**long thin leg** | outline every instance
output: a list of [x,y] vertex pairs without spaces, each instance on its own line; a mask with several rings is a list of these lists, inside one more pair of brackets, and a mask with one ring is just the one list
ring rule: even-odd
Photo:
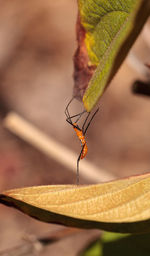
[[89,126],[91,123],[93,119],[97,112],[98,112],[99,108],[94,112],[94,113],[91,118],[85,130],[86,131],[83,131],[84,136],[85,135],[87,131],[87,130],[89,127]]
[[69,105],[70,105],[74,98],[74,96],[69,102],[66,107],[65,112],[66,117],[67,117],[66,121],[71,124],[72,124],[72,120],[71,119],[78,116],[77,120],[74,122],[78,122],[83,113],[87,112],[85,110],[82,112],[73,116],[70,116],[68,109]]
[[[69,102],[66,107],[65,110],[65,114],[68,119],[70,118],[70,117],[69,113],[68,108],[72,101],[73,101],[74,97],[69,101]],[[70,119],[70,121],[71,121],[71,120]]]
[[74,127],[72,128],[75,128],[79,130],[80,132],[81,130],[77,124],[76,126],[73,122],[72,124],[72,120],[70,123],[70,120],[66,119],[67,122],[72,126]]
[[89,117],[90,113],[90,111],[87,115],[87,116],[83,124],[82,129],[84,135],[84,128]]
[[77,173],[76,180],[76,184],[79,185],[79,164],[83,150],[84,150],[84,146],[86,145],[83,145],[79,156],[77,160]]
[[80,118],[85,111],[81,113],[70,117],[66,119],[67,122],[74,127],[75,127],[79,130],[81,131],[81,129],[77,126],[73,124],[73,123],[71,119],[77,116],[79,116],[75,122],[74,123],[77,123]]
[[78,114],[71,116],[68,117],[70,118],[67,117],[66,121],[73,118],[78,116],[77,121],[76,119],[75,123],[79,121],[80,117],[82,116],[82,114],[86,113],[86,110],[84,110],[84,111]]
[[74,126],[72,122],[72,120],[71,122],[69,118],[66,119],[66,120],[70,125]]
[[[71,118],[71,119],[78,116],[80,117],[82,114],[86,112],[86,110],[84,110],[84,111],[78,114],[71,116],[68,117]],[[78,120],[77,118],[77,120],[76,123]],[[67,119],[68,119],[68,118],[67,117]]]
[[[81,114],[75,115],[77,116],[80,115],[79,116],[75,122],[76,123],[77,123],[83,114],[86,113],[86,110],[85,110],[80,113]],[[75,116],[70,117],[72,118],[75,117]]]

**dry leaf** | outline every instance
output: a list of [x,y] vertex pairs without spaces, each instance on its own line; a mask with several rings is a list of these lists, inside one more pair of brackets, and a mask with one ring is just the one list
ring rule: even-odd
[[65,185],[40,186],[36,187],[30,187],[6,191],[0,195],[0,202],[7,205],[15,207],[27,214],[42,221],[53,223],[59,223],[67,226],[71,226],[83,228],[98,228],[106,230],[125,233],[126,232],[134,233],[139,232],[145,232],[150,231],[150,173],[147,174],[136,176],[101,184],[85,186]]

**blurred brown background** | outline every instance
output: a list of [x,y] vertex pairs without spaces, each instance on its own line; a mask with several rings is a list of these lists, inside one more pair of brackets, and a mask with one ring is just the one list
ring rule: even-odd
[[[80,145],[72,129],[65,121],[64,108],[72,96],[73,81],[72,77],[73,69],[72,57],[76,47],[75,25],[77,13],[76,0],[61,0],[57,1],[39,0],[22,1],[18,0],[0,0],[0,122],[0,191],[18,187],[49,184],[75,183],[75,173],[53,159],[45,155],[38,150],[3,128],[3,117],[12,109],[54,139],[77,153],[80,151]],[[145,172],[150,170],[150,98],[132,95],[131,85],[135,79],[139,78],[145,80],[149,79],[149,71],[140,64],[150,62],[150,50],[149,27],[148,23],[138,39],[129,56],[124,63],[99,103],[100,110],[90,127],[87,136],[89,152],[86,158],[100,168],[117,177],[121,177]],[[31,234],[35,237],[43,236],[59,229],[59,226],[41,223],[7,207],[1,206],[0,217],[0,255],[4,255],[3,251],[14,248],[24,244],[24,236],[28,236],[28,242]],[[49,251],[53,255],[76,255],[82,246],[98,233],[91,231],[83,231],[82,239],[77,235],[57,244],[50,246],[50,249],[34,249],[26,254],[7,254],[10,255],[50,255]],[[82,104],[77,102],[72,109],[73,114],[77,113]],[[81,183],[91,182],[85,177],[81,177]]]

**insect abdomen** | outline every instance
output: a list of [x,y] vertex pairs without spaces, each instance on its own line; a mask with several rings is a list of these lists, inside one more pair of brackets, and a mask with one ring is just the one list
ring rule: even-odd
[[87,144],[85,142],[81,156],[81,160],[82,159],[86,156],[88,149]]
[[[82,146],[83,146],[83,149],[81,155],[81,159],[82,159],[86,156],[88,149],[85,139],[85,136],[84,136],[82,131],[78,130],[75,126],[74,129],[80,141]],[[75,122],[74,125],[76,125]]]

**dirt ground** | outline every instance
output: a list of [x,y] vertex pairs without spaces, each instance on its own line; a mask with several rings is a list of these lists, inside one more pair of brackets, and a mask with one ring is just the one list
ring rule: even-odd
[[[72,77],[73,69],[72,57],[76,47],[75,27],[77,12],[76,0],[60,0],[55,2],[46,0],[32,0],[28,1],[10,0],[0,0],[0,119],[0,191],[19,187],[36,185],[74,183],[76,178],[74,173],[68,168],[52,158],[48,157],[37,149],[5,129],[3,125],[3,119],[9,111],[15,111],[42,131],[63,145],[77,153],[80,151],[80,145],[76,138],[72,129],[66,122],[64,112],[65,107],[72,96],[73,81]],[[100,110],[89,129],[87,136],[89,151],[87,159],[116,177],[122,177],[145,172],[150,170],[150,142],[149,138],[150,124],[150,98],[133,95],[131,88],[133,82],[137,79],[149,79],[149,70],[140,68],[140,64],[150,62],[150,51],[149,28],[148,23],[144,30],[99,103]],[[58,225],[49,225],[32,219],[15,210],[0,205],[0,255],[61,255],[75,255],[93,238],[99,235],[99,231],[80,231],[67,237],[56,243],[43,247],[38,243],[37,239],[51,234],[61,229]],[[72,107],[72,112],[76,114],[81,106],[78,102]],[[81,183],[91,183],[86,177],[81,175]],[[21,254],[21,249],[28,244],[29,251]],[[137,58],[135,64],[133,55]]]

